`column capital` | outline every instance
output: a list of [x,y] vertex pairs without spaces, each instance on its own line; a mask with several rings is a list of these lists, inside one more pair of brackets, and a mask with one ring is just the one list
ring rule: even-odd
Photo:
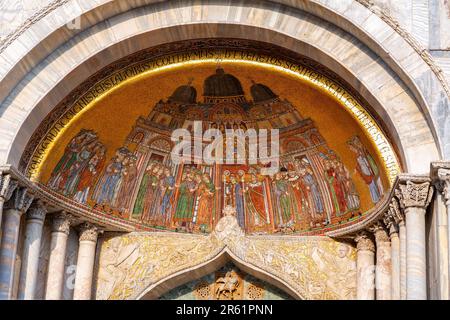
[[19,187],[17,187],[8,201],[6,202],[5,207],[7,209],[13,209],[18,211],[22,213],[22,214],[26,212],[31,205],[33,201],[34,197],[32,194],[30,194],[27,188]]
[[53,216],[52,227],[52,232],[59,232],[68,235],[70,231],[70,226],[73,221],[73,217],[69,214],[63,211]]
[[450,168],[439,168],[437,171],[437,176],[438,180],[436,184],[437,188],[441,191],[443,195],[447,205],[450,205]]
[[385,242],[389,242],[390,240],[388,234],[384,225],[383,222],[379,221],[377,222],[368,228],[369,231],[374,234],[376,243]]
[[425,209],[428,206],[432,199],[433,193],[433,187],[430,180],[425,178],[423,179],[407,179],[399,183],[398,187],[395,191],[395,194],[398,199],[401,208],[408,208],[413,207]]
[[83,222],[79,227],[79,241],[87,241],[96,242],[98,237],[98,234],[101,232],[100,229],[93,224],[88,222]]
[[354,239],[357,245],[357,250],[360,251],[364,250],[368,251],[375,252],[375,246],[374,242],[370,233],[366,231],[362,231],[358,233],[357,233]]
[[399,205],[396,199],[397,198],[392,198],[387,211],[384,215],[383,220],[383,222],[388,230],[389,230],[389,234],[392,238],[392,235],[398,233],[398,226],[403,220],[404,222],[404,216],[402,212],[399,207]]
[[38,200],[34,202],[33,203],[27,212],[26,216],[27,220],[34,220],[41,221],[43,222],[47,213],[47,209],[45,205],[42,201]]
[[18,181],[14,179],[8,174],[4,174],[0,172],[0,200],[3,200],[4,202],[8,201],[11,197],[14,191],[18,186]]

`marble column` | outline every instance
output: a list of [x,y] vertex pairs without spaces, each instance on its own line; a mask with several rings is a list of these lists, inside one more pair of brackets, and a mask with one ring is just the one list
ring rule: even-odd
[[[403,220],[403,216],[397,201],[394,197],[389,205],[389,208],[384,217],[384,222],[389,231],[389,235],[391,243],[391,300],[398,300],[402,299],[401,290],[402,292],[402,279],[401,281],[402,269],[401,242],[399,234],[400,232],[399,223]],[[406,280],[406,255],[404,257],[405,262],[405,266],[404,271]],[[406,253],[406,241],[404,244],[405,252]]]
[[440,168],[437,170],[438,186],[442,194],[443,198],[445,202],[446,209],[447,225],[447,243],[446,241],[447,249],[447,260],[448,260],[447,264],[448,268],[447,273],[447,279],[449,282],[447,285],[449,292],[447,292],[447,296],[450,296],[450,172],[450,168]]
[[3,217],[3,229],[0,246],[0,300],[8,300],[12,298],[14,287],[14,279],[16,262],[16,258],[19,236],[21,217],[28,209],[33,199],[26,188],[17,188],[8,202],[5,203],[5,209]]
[[375,300],[375,273],[374,275],[375,267],[375,246],[371,236],[369,232],[364,231],[357,234],[354,239],[357,245],[357,300]]
[[94,267],[96,248],[99,229],[93,225],[87,222],[80,225],[79,240],[79,247],[77,265],[75,280],[74,296],[73,297],[74,300],[90,300],[92,293],[92,284]]
[[70,225],[72,221],[72,217],[64,212],[62,212],[53,217],[52,232],[51,236],[50,253],[46,286],[45,300],[59,300],[62,298],[64,275],[65,261],[67,245],[67,241],[70,230]]
[[426,240],[425,219],[426,209],[432,198],[433,190],[431,186],[429,178],[413,178],[402,181],[399,185],[399,189],[398,196],[405,215],[406,225],[406,290],[407,300],[427,300],[427,280],[426,257]]
[[406,280],[407,273],[406,269],[406,225],[404,219],[400,221],[399,220],[398,226],[399,230],[400,250],[400,299],[402,300],[406,300],[407,298],[407,293],[406,295],[407,290],[406,285],[407,281]]
[[376,295],[376,300],[391,300],[391,249],[390,240],[387,232],[384,226],[381,222],[377,222],[369,229],[375,235],[376,251],[375,281]]
[[33,300],[35,297],[35,293],[37,282],[39,259],[43,226],[47,211],[45,206],[42,202],[38,201],[28,210],[26,220],[25,237],[23,246],[21,270],[19,281],[19,286],[18,299],[23,300]]
[[17,187],[18,186],[18,182],[11,177],[10,175],[1,173],[0,171],[0,236],[1,234],[1,230],[3,211],[4,203],[8,201],[12,195],[12,194]]

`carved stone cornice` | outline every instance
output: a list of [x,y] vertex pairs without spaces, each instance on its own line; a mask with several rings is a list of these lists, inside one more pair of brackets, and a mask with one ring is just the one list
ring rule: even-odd
[[67,212],[62,212],[57,214],[53,217],[52,226],[52,232],[58,232],[63,233],[67,235],[70,233],[70,226],[74,219],[71,215],[66,213]]
[[27,220],[35,220],[43,222],[47,213],[47,209],[44,203],[43,202],[38,200],[33,203],[30,208],[27,212],[26,216]]
[[414,178],[410,179],[406,178],[405,180],[400,182],[396,191],[396,197],[398,198],[399,202],[401,208],[407,208],[414,207],[419,208],[426,209],[432,199],[433,193],[433,187],[429,178]]
[[97,242],[98,234],[100,233],[100,229],[94,225],[88,222],[83,222],[79,227],[79,241],[86,241]]
[[356,241],[357,246],[356,246],[358,251],[368,251],[375,252],[375,244],[370,233],[366,231],[361,231],[363,232],[359,232],[354,238],[355,243]]
[[30,194],[27,188],[20,187],[16,187],[10,199],[5,203],[5,209],[9,209],[16,210],[22,213],[22,214],[26,212],[32,203],[34,196]]
[[12,178],[11,175],[0,172],[0,201],[6,202],[10,199],[14,191],[18,186],[18,181]]

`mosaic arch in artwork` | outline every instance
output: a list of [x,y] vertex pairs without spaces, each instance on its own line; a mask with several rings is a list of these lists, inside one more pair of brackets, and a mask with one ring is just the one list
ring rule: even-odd
[[[356,221],[377,205],[390,186],[392,171],[399,170],[397,162],[388,163],[373,139],[373,133],[357,123],[342,103],[319,86],[272,67],[222,60],[220,64],[208,61],[191,64],[186,63],[154,73],[144,74],[118,86],[109,93],[93,100],[88,108],[76,116],[51,147],[35,175],[37,180],[47,189],[102,214],[134,222],[151,229],[192,233],[210,233],[220,218],[224,206],[231,205],[236,208],[238,221],[242,229],[249,234],[321,234],[341,224]],[[202,121],[204,130],[216,128],[222,131],[233,128],[250,129],[280,129],[281,166],[278,172],[270,176],[262,175],[260,165],[235,165],[173,164],[170,155],[173,145],[170,138],[172,131],[180,127],[193,131],[193,121]]]

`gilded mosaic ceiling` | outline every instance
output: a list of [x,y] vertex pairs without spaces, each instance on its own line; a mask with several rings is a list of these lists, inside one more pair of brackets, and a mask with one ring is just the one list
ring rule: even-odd
[[[196,233],[210,233],[221,216],[225,205],[236,207],[238,223],[249,234],[319,234],[359,219],[379,203],[399,169],[395,156],[382,132],[366,112],[343,88],[307,68],[264,61],[256,56],[232,59],[214,53],[200,59],[198,55],[166,59],[161,64],[148,62],[118,72],[104,79],[78,100],[62,124],[55,123],[48,142],[42,140],[28,169],[29,175],[48,190],[97,213],[138,224],[147,229]],[[170,138],[174,130],[181,128],[193,131],[194,121],[201,121],[202,131],[215,128],[222,132],[228,129],[256,130],[277,128],[280,133],[280,167],[270,175],[262,174],[262,164],[175,163],[170,155],[175,143]]]

